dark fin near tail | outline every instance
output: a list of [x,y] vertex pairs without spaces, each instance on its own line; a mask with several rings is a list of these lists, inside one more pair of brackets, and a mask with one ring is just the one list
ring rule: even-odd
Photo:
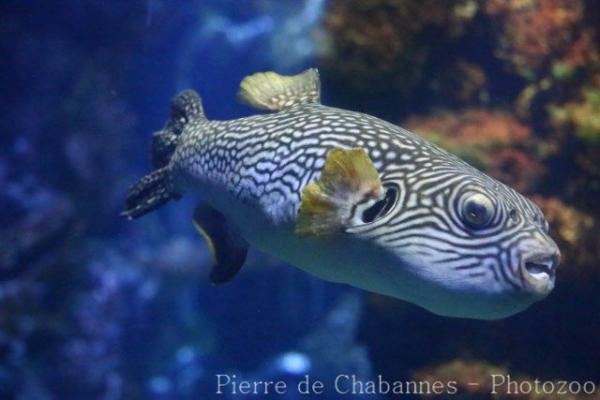
[[170,117],[163,129],[154,133],[151,150],[151,158],[154,171],[144,177],[128,190],[125,208],[123,215],[130,219],[138,218],[158,208],[172,199],[177,199],[181,196],[174,191],[168,165],[179,143],[181,135],[186,125],[191,121],[205,118],[200,97],[194,90],[185,90],[173,98],[171,102],[171,112]]
[[132,187],[128,190],[125,209],[122,214],[130,219],[135,219],[140,217],[151,211],[155,210],[170,200],[179,197],[173,190],[170,180],[169,172],[166,167],[162,167],[145,176]]
[[206,240],[209,248],[213,256],[215,263],[210,274],[210,279],[213,284],[218,285],[226,283],[232,280],[239,271],[245,262],[248,250],[248,245],[242,237],[233,229],[222,214],[210,206],[203,205],[197,207],[194,213],[193,222],[195,227],[198,231]]
[[179,142],[179,137],[183,131],[186,124],[193,120],[202,119],[206,119],[204,114],[200,96],[194,90],[184,90],[172,99],[171,104],[171,115],[164,128],[153,135],[152,148],[152,164],[154,168],[160,168],[167,165]]

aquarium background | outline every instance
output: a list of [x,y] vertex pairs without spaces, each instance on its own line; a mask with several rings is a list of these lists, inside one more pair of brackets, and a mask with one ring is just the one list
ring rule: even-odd
[[[201,399],[217,397],[215,374],[235,374],[241,380],[286,380],[291,386],[306,374],[328,383],[342,372],[366,380],[457,380],[461,398],[490,399],[490,373],[503,373],[521,379],[600,381],[600,3],[592,0],[245,0],[47,1],[5,0],[0,3],[0,73],[2,117],[0,127],[0,399]],[[201,94],[208,118],[230,119],[256,112],[234,101],[238,83],[244,76],[262,69],[294,74],[313,65],[321,71],[324,104],[366,112],[408,127],[533,198],[544,209],[563,254],[555,291],[546,299],[517,316],[494,322],[441,318],[399,301],[319,280],[256,251],[237,278],[226,287],[211,287],[207,278],[211,260],[206,246],[191,226],[190,215],[197,199],[187,198],[132,223],[119,216],[127,187],[148,171],[150,134],[164,126],[170,98],[183,88],[193,88]],[[342,397],[329,389],[320,398]],[[301,398],[293,390],[282,398]],[[557,398],[523,394],[520,398]]]

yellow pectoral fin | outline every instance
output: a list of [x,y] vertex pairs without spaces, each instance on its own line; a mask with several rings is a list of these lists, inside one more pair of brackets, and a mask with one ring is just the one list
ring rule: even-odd
[[352,216],[352,210],[357,203],[370,199],[378,199],[382,197],[384,192],[379,175],[372,162],[365,150],[361,148],[356,148],[351,150],[333,149],[328,152],[324,167],[319,178],[316,182],[309,184],[303,188],[301,202],[295,228],[296,235],[323,235],[332,234],[340,231],[345,227]]

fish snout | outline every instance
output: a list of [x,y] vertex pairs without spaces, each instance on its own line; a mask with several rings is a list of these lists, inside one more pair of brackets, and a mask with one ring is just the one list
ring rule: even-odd
[[560,262],[560,253],[557,247],[555,247],[549,251],[539,251],[524,255],[520,264],[520,269],[524,284],[524,289],[529,293],[535,297],[542,298],[546,296],[553,290],[555,283],[556,270]]

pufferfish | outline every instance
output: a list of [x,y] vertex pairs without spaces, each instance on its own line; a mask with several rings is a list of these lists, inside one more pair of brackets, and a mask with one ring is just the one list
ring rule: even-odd
[[151,153],[154,170],[129,189],[124,215],[135,219],[186,193],[199,193],[203,202],[194,210],[193,223],[206,239],[215,259],[210,278],[215,285],[228,282],[240,271],[250,245],[325,280],[345,284],[406,301],[443,316],[496,320],[519,312],[552,292],[560,252],[548,233],[548,224],[539,208],[521,194],[411,132],[370,115],[321,105],[318,70],[312,68],[294,76],[283,76],[273,72],[256,73],[242,80],[238,97],[248,105],[271,112],[222,122],[206,119],[199,94],[187,89],[172,99],[171,115],[165,127],[154,134]]

